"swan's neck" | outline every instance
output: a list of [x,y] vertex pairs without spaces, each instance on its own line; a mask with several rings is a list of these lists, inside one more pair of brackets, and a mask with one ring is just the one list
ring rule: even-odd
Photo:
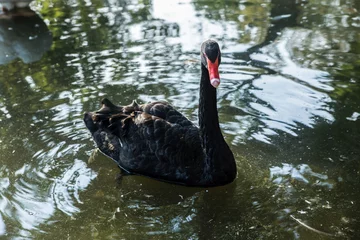
[[199,119],[200,133],[202,141],[202,146],[205,152],[204,171],[204,181],[213,182],[219,184],[225,184],[233,181],[236,175],[236,164],[232,152],[226,143],[220,130],[217,107],[217,103],[216,90],[210,83],[208,70],[202,65],[202,73],[200,87],[199,114]]
[[203,143],[203,147],[205,148],[207,154],[216,146],[216,142],[220,140],[224,140],[220,129],[218,117],[217,104],[216,90],[210,83],[208,70],[202,65],[202,71],[200,87],[199,113],[199,123],[201,135]]

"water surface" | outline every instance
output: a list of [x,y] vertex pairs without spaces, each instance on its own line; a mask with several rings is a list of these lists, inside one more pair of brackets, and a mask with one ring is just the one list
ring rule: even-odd
[[[0,235],[6,239],[356,239],[360,237],[359,177],[360,135],[360,16],[360,2],[356,0],[323,1],[273,0],[221,1],[191,0],[91,0],[87,1],[35,0],[25,17],[7,15],[0,18]],[[106,97],[120,104],[127,104],[136,98],[140,103],[165,99],[196,123],[200,72],[199,45],[207,38],[217,39],[222,49],[222,63],[220,67],[222,82],[218,90],[219,117],[224,134],[236,158],[238,171],[237,179],[227,186],[205,189],[180,187],[137,176],[128,176],[117,182],[118,167],[112,161],[95,150],[95,146],[82,121],[83,112],[99,109],[101,98]]]

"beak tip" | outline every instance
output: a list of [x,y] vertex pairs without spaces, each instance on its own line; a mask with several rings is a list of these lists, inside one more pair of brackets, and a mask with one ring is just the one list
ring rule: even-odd
[[220,79],[216,78],[214,78],[210,80],[211,84],[214,88],[217,88],[220,84]]

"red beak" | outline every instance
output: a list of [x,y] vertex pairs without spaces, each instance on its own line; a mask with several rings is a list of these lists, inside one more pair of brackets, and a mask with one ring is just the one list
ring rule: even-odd
[[220,78],[218,70],[218,57],[214,63],[213,63],[207,58],[206,57],[208,70],[209,72],[210,82],[213,87],[217,88],[219,86],[220,82]]

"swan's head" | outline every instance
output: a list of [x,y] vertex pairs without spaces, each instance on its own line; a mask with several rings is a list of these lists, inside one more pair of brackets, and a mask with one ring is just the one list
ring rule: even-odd
[[210,80],[211,85],[216,88],[219,86],[220,82],[220,77],[219,75],[218,68],[221,62],[221,55],[220,48],[217,42],[213,40],[208,40],[204,42],[203,42],[201,46],[201,61],[204,66],[208,69]]

